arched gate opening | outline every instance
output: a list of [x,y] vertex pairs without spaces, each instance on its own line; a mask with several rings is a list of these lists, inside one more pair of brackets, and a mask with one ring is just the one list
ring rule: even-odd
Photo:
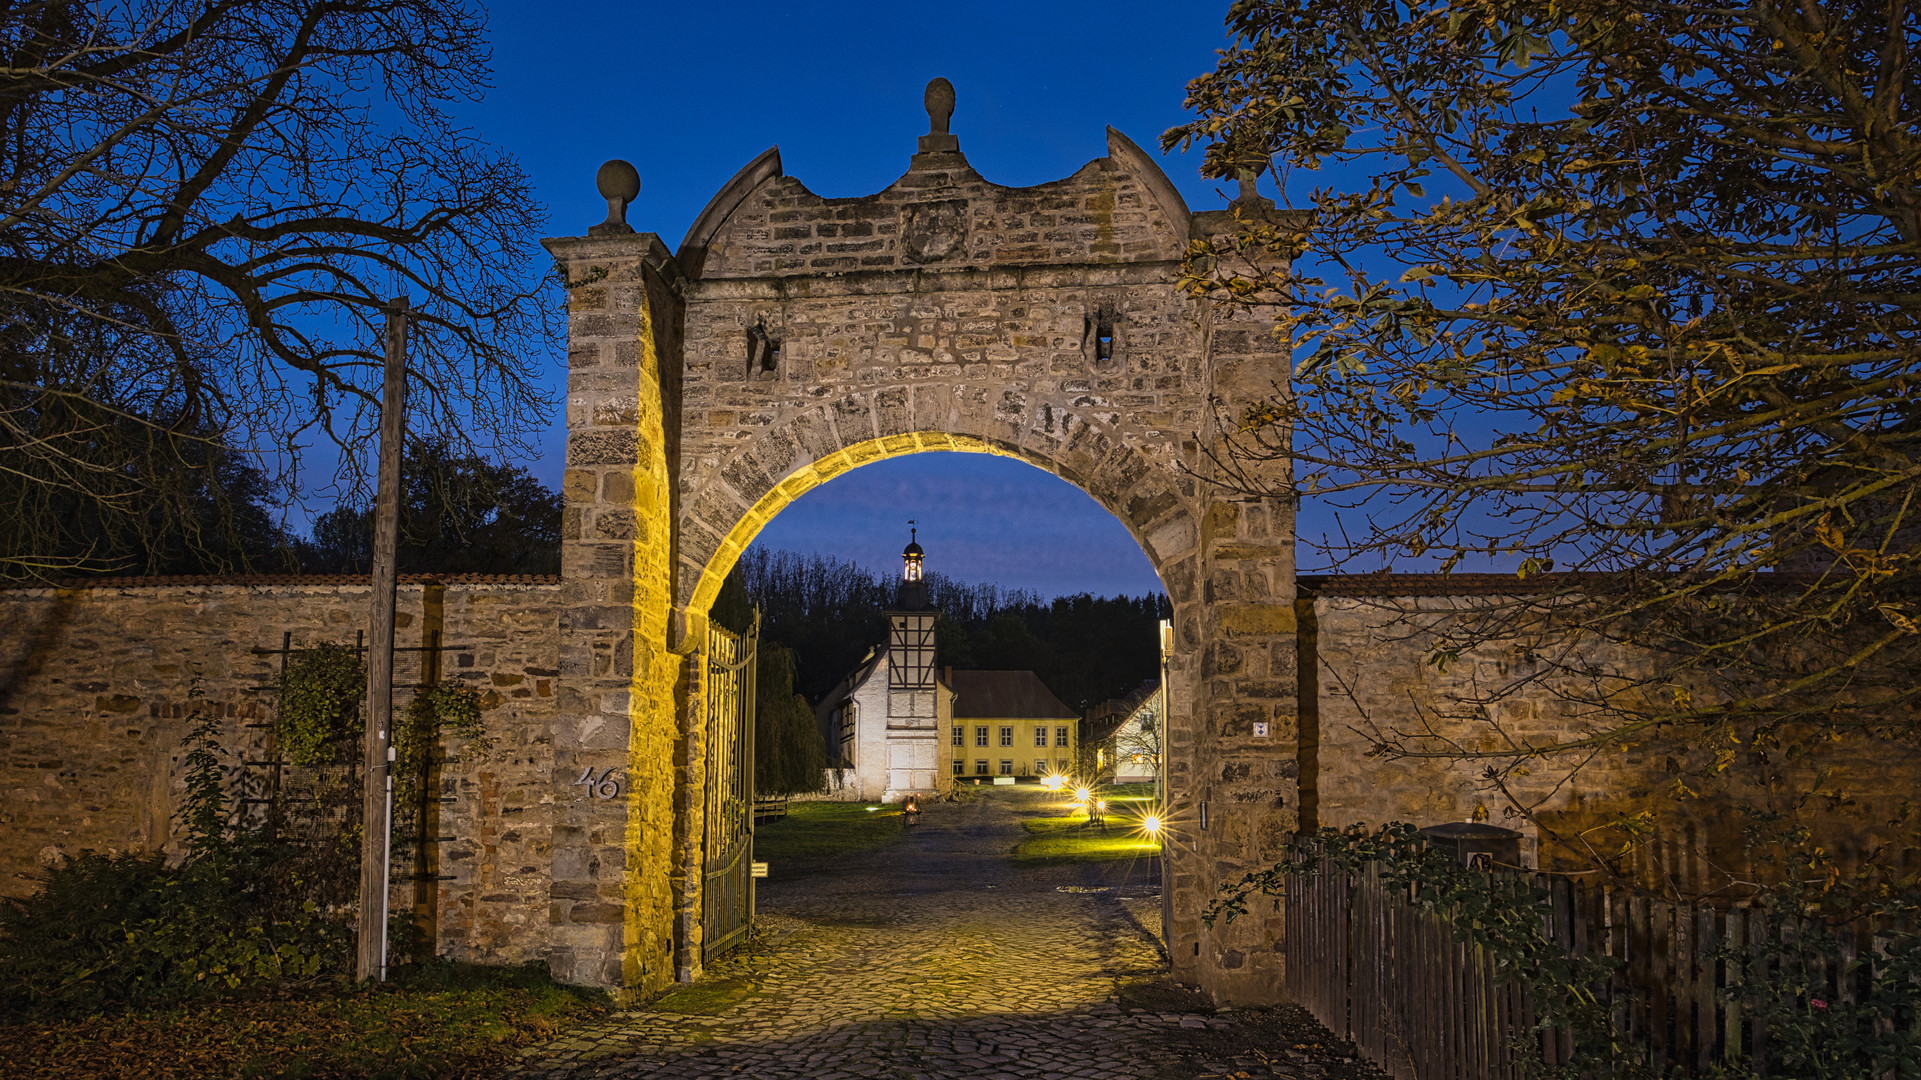
[[1200,916],[1220,884],[1280,858],[1298,823],[1292,509],[1278,500],[1245,497],[1214,481],[1219,408],[1269,391],[1286,358],[1265,328],[1196,306],[1176,287],[1189,237],[1231,227],[1226,212],[1191,214],[1149,156],[1110,128],[1109,153],[1065,180],[1028,189],[992,185],[968,166],[930,88],[931,127],[901,180],[874,197],[824,199],[782,174],[777,150],[758,157],[714,197],[677,253],[622,220],[630,189],[604,188],[615,213],[584,237],[548,241],[569,285],[570,320],[561,723],[556,728],[556,773],[618,758],[632,778],[624,801],[567,803],[556,811],[553,891],[564,894],[620,899],[621,924],[573,920],[571,903],[556,901],[550,926],[555,967],[563,976],[645,992],[696,974],[704,932],[701,896],[706,616],[726,571],[774,513],[815,486],[866,461],[938,449],[1017,456],[1079,486],[1128,527],[1162,579],[1174,610],[1166,747],[1171,814],[1195,823],[1189,841],[1169,848],[1167,938],[1176,976],[1226,1003],[1274,1000],[1284,951],[1277,913],[1207,929]]

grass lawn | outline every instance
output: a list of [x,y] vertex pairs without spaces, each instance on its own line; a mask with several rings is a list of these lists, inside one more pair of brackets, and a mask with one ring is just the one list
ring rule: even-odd
[[770,874],[777,876],[794,871],[810,861],[856,855],[896,842],[903,836],[904,827],[898,806],[888,805],[874,811],[868,808],[879,804],[855,802],[791,802],[787,818],[756,827],[753,858],[770,864]]
[[271,999],[220,1001],[75,1018],[12,1018],[0,1023],[0,1077],[45,1080],[116,1077],[170,1080],[239,1077],[331,1078],[357,1080],[467,1076],[488,1072],[518,1047],[547,1040],[568,1027],[602,1017],[609,1007],[603,995],[553,985],[542,968],[502,969],[438,963],[399,983],[375,989],[356,988],[293,994]]
[[1158,801],[1154,783],[1112,784],[1100,789],[1100,795],[1109,803],[1110,813],[1117,811],[1130,816],[1139,816],[1145,809]]
[[1098,796],[1106,801],[1105,826],[1089,826],[1085,812],[1072,807],[1068,798],[1062,798],[1059,810],[1021,822],[1028,836],[1013,849],[1013,861],[1026,864],[1101,861],[1159,856],[1159,842],[1142,834],[1137,822],[1156,801],[1152,784],[1113,785],[1099,790]]

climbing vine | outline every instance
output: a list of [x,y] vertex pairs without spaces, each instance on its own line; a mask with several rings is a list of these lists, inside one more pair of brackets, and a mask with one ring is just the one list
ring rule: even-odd
[[320,643],[293,656],[284,669],[276,697],[276,733],[287,760],[297,765],[312,766],[329,763],[337,756],[339,744],[355,731],[354,723],[366,688],[366,670],[357,650],[344,644]]
[[419,691],[409,703],[395,727],[394,804],[410,820],[419,809],[432,763],[432,754],[441,733],[456,735],[470,740],[469,746],[482,751],[492,744],[482,723],[479,693],[471,687],[448,681],[442,681]]

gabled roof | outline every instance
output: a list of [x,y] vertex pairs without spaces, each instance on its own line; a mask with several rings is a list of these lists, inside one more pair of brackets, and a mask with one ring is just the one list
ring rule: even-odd
[[956,692],[952,715],[957,719],[1025,718],[1030,719],[1078,719],[1078,715],[1066,705],[1031,671],[968,671],[951,671],[950,682]]
[[887,646],[883,644],[874,649],[824,696],[816,706],[815,711],[823,724],[832,711],[859,689],[878,667],[887,654]]

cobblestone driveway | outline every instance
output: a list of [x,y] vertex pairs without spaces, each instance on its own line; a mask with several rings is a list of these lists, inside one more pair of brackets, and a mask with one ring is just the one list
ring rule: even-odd
[[1046,868],[1014,868],[1005,856],[1020,837],[1019,817],[1041,812],[1045,796],[1031,788],[1002,788],[965,804],[934,805],[902,843],[828,872],[762,882],[757,945],[717,964],[695,993],[682,992],[527,1053],[513,1073],[520,1077],[801,1078],[1023,1078],[1089,1080],[1235,1075],[1309,1078],[1370,1075],[1297,1009],[1211,1014],[1199,999],[1161,981],[1166,966],[1158,941],[1159,891],[1153,862]]

